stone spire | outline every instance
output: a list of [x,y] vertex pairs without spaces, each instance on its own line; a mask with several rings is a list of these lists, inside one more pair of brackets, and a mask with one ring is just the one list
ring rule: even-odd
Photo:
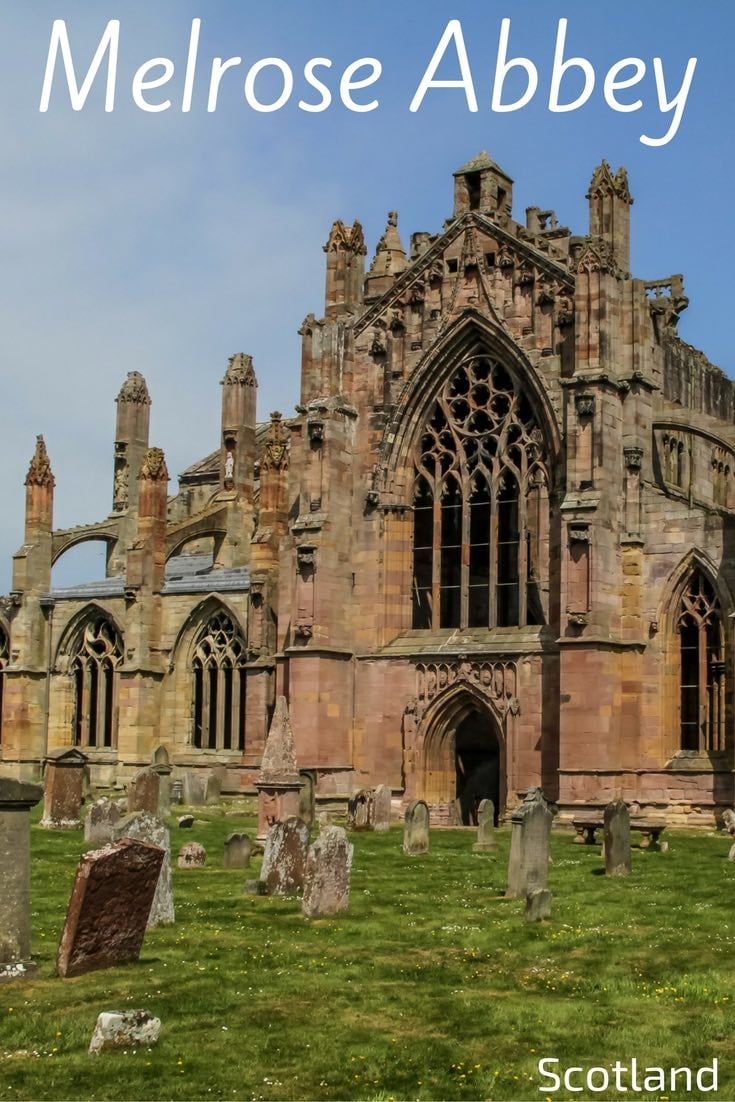
[[586,197],[589,202],[589,232],[591,237],[602,240],[608,244],[615,261],[623,273],[628,273],[630,265],[630,208],[633,203],[628,184],[628,176],[624,167],[620,167],[614,175],[607,161],[603,160],[595,169]]
[[137,371],[127,373],[127,377],[120,390],[116,399],[116,403],[131,403],[139,405],[150,405],[151,401],[145,379],[141,373]]
[[258,782],[262,785],[283,784],[299,784],[299,774],[296,760],[293,735],[290,723],[287,701],[284,696],[279,695],[264,750]]
[[356,220],[351,227],[338,220],[333,223],[324,251],[327,255],[325,310],[326,317],[333,318],[359,305],[363,302],[364,257],[367,251],[365,245],[363,231],[360,222]]
[[243,353],[238,353],[229,358],[227,371],[220,384],[226,386],[235,385],[257,387],[257,381],[253,367],[251,356]]
[[36,440],[36,446],[25,481],[25,486],[38,486],[54,489],[55,483],[43,435],[37,435]]
[[397,212],[391,211],[388,216],[386,229],[377,246],[375,255],[370,269],[369,276],[397,275],[406,269],[408,261],[397,229],[398,217]]

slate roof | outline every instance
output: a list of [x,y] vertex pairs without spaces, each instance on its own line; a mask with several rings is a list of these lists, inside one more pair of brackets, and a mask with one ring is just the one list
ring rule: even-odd
[[[185,555],[174,556],[167,562],[162,595],[197,593],[248,591],[250,583],[250,570],[246,567],[231,569],[213,569],[211,555]],[[114,577],[95,581],[85,582],[69,587],[53,588],[48,595],[55,600],[85,599],[123,596],[125,591],[125,577]]]

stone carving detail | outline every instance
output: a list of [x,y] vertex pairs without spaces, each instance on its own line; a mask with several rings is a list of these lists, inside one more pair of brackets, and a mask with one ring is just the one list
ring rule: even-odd
[[151,401],[147,387],[146,381],[141,373],[137,371],[133,371],[128,373],[126,380],[123,384],[115,402],[117,402],[145,405],[150,405]]
[[236,385],[257,387],[257,382],[252,364],[252,357],[243,353],[239,353],[229,358],[227,371],[221,382],[222,385]]
[[36,440],[36,447],[29,468],[25,482],[25,486],[32,485],[53,488],[55,483],[43,435],[37,435]]
[[283,423],[282,414],[278,411],[272,412],[261,465],[261,470],[282,470],[288,468],[288,451],[289,429]]
[[365,244],[363,230],[360,222],[356,220],[351,227],[347,226],[341,221],[337,219],[332,226],[328,241],[323,248],[324,252],[335,251],[351,252],[355,255],[366,255],[367,249]]
[[568,534],[570,543],[589,543],[591,540],[591,534],[589,526],[585,524],[571,524],[568,530]]
[[323,443],[325,427],[323,421],[319,419],[311,419],[307,421],[307,430],[310,443],[314,445]]
[[643,451],[641,447],[634,446],[624,447],[624,459],[626,468],[631,472],[640,470],[642,465]]
[[575,396],[575,406],[577,414],[580,419],[591,417],[594,415],[595,407],[595,400],[594,395],[586,394],[580,394]]
[[127,509],[129,497],[129,472],[126,454],[127,448],[125,442],[115,442],[115,461],[113,495],[113,510],[119,512]]
[[454,662],[421,662],[416,665],[416,697],[410,704],[420,719],[428,705],[437,695],[454,685],[465,684],[476,689],[489,698],[503,715],[518,713],[517,686],[517,667],[514,661],[474,661],[465,660]]
[[147,450],[144,458],[139,477],[140,480],[159,481],[168,481],[169,477],[165,461],[164,452],[159,448],[154,447]]

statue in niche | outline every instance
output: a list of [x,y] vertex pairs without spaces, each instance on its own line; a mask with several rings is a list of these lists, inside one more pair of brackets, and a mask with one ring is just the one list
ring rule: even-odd
[[232,483],[234,479],[234,456],[232,451],[227,451],[226,456],[224,474],[225,483]]
[[116,511],[122,511],[127,507],[128,501],[127,488],[128,490],[127,467],[122,463],[115,471],[114,480],[114,491],[113,489],[114,500],[113,504]]

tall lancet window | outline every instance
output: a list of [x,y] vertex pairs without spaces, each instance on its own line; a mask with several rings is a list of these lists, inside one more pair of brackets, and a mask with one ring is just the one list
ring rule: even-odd
[[469,357],[445,384],[431,409],[415,455],[413,572],[413,628],[418,629],[512,627],[545,622],[548,585],[548,495],[543,436],[532,406],[518,380],[506,368],[483,355]]
[[9,641],[8,636],[1,624],[0,627],[0,745],[2,741],[3,709],[3,696],[5,676],[5,669],[9,660]]
[[726,670],[722,613],[719,602],[710,584],[702,574],[697,571],[691,578],[682,596],[678,612],[677,628],[679,635],[680,675],[680,727],[681,749],[693,751],[725,751]]
[[122,642],[119,634],[113,623],[103,615],[98,615],[89,620],[84,626],[72,657],[70,668],[75,684],[74,727],[74,739],[77,746],[112,748],[116,746],[117,736],[117,679],[115,675],[123,655]]
[[246,647],[240,632],[226,613],[217,611],[206,623],[197,636],[192,663],[193,679],[193,743],[196,748],[243,751],[245,744],[245,699],[246,681],[245,677]]

